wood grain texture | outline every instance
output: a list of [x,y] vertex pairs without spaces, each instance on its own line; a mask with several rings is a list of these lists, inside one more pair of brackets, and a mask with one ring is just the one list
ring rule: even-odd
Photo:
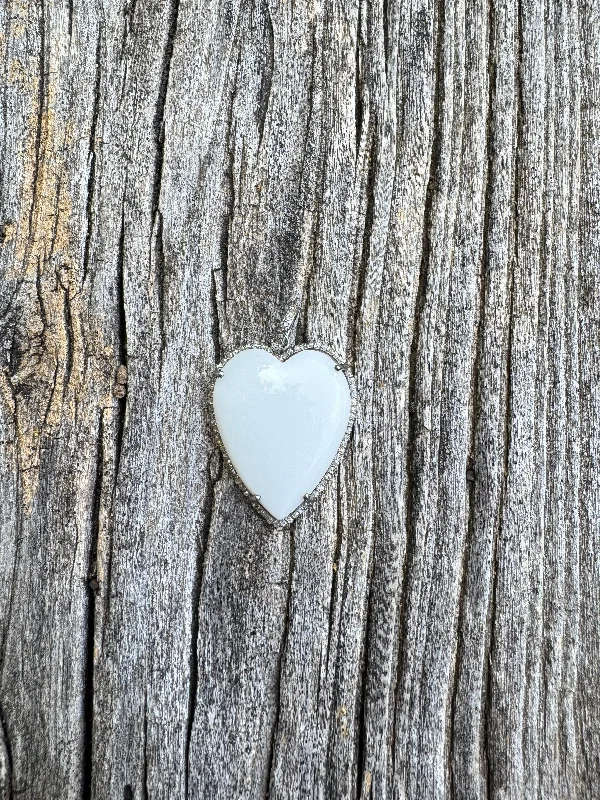
[[[5,0],[0,12],[0,798],[146,799],[151,798],[425,800],[596,800],[600,783],[600,8],[596,1],[293,0]],[[229,351],[257,339],[282,350],[297,343],[321,342],[354,368],[359,394],[355,431],[335,481],[291,528],[274,532],[243,502],[210,435],[206,406],[213,367]]]

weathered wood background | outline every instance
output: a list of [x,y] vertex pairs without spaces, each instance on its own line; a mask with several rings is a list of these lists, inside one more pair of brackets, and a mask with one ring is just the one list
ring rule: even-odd
[[[0,798],[172,799],[345,798],[588,799],[600,797],[600,4],[592,0],[4,0],[0,5],[0,333]],[[205,404],[213,366],[224,353],[255,338],[280,347],[319,339],[353,365],[361,397],[353,439],[337,481],[290,530],[274,533],[247,506],[225,471],[209,433]],[[118,365],[129,371],[126,397],[113,392]]]

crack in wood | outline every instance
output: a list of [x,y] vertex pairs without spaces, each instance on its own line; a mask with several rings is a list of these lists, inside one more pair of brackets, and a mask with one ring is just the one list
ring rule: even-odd
[[67,392],[73,368],[74,343],[73,328],[73,322],[70,293],[69,287],[64,285],[60,282],[64,297],[63,308],[65,336],[66,340],[66,350],[64,368],[63,395],[63,402],[65,402]]
[[159,359],[161,372],[167,345],[165,317],[167,313],[165,306],[166,300],[165,296],[166,268],[163,235],[163,216],[161,211],[157,208],[154,215],[154,251],[155,257],[154,264],[157,284],[159,317],[160,347]]
[[86,206],[86,229],[83,258],[82,284],[84,284],[88,274],[93,223],[93,208],[95,189],[97,159],[96,146],[97,127],[100,111],[101,85],[101,33],[99,30],[96,45],[96,65],[93,94],[93,101],[88,150],[89,171],[88,176]]
[[265,786],[265,800],[270,797],[274,778],[273,773],[274,759],[279,722],[279,717],[282,705],[281,698],[283,669],[289,634],[291,600],[294,580],[295,562],[295,544],[294,540],[297,523],[292,523],[288,528],[280,531],[279,536],[287,536],[289,544],[289,571],[286,603],[281,637],[275,672],[276,677],[275,681],[274,692],[277,699],[268,752],[265,760],[266,766],[265,775],[266,779]]
[[261,144],[263,137],[265,122],[268,114],[275,63],[274,58],[274,40],[273,23],[269,6],[269,0],[264,1],[267,40],[266,55],[266,59],[264,65],[264,69],[261,78],[257,125],[259,133],[259,137],[258,150],[260,151]]
[[[361,659],[360,682],[357,702],[358,706],[357,723],[356,727],[358,738],[356,749],[356,797],[362,800],[369,800],[371,795],[370,784],[371,771],[367,769],[367,736],[366,719],[367,697],[367,677],[369,669],[369,650],[368,645],[372,637],[371,622],[372,600],[373,585],[370,579],[372,575],[373,555],[372,550],[369,565],[369,578],[367,582],[368,590],[366,601],[366,608]],[[376,526],[374,526],[373,539],[373,549],[375,545],[376,533]]]
[[70,43],[72,39],[73,29],[74,4],[74,0],[68,0],[68,35]]
[[[409,365],[408,427],[406,453],[406,514],[405,518],[406,544],[400,586],[399,620],[398,625],[400,643],[394,683],[393,742],[397,742],[397,717],[400,700],[400,692],[404,691],[403,674],[406,667],[406,656],[403,652],[402,643],[408,640],[409,619],[411,607],[409,593],[412,572],[415,566],[417,553],[417,532],[415,522],[415,510],[419,504],[418,496],[419,488],[418,481],[424,466],[417,461],[419,454],[417,439],[420,432],[420,423],[417,404],[417,393],[420,386],[419,375],[419,346],[428,289],[431,254],[430,236],[434,196],[437,186],[442,144],[440,123],[442,105],[443,8],[439,3],[437,9],[435,44],[435,69],[433,107],[433,135],[429,160],[429,172],[425,194],[425,204],[423,213],[421,261],[413,317]],[[395,774],[399,765],[395,763],[396,751],[394,746],[392,756]]]
[[184,751],[185,768],[184,781],[184,797],[189,798],[190,749],[196,712],[198,681],[198,649],[199,615],[204,575],[204,561],[208,546],[216,499],[216,487],[221,480],[223,473],[223,461],[219,453],[215,451],[218,466],[214,479],[210,474],[210,464],[208,472],[210,479],[210,488],[207,494],[206,503],[203,513],[204,523],[197,541],[196,560],[191,599],[192,615],[190,630],[189,685],[188,710]]
[[37,119],[34,149],[34,160],[30,208],[28,220],[28,247],[32,247],[33,218],[38,199],[42,153],[42,144],[44,120],[44,111],[46,104],[46,73],[45,62],[46,58],[45,49],[45,0],[40,0],[40,19],[39,30],[40,46],[39,50],[38,99]]
[[167,312],[165,307],[166,277],[165,272],[166,268],[165,253],[163,237],[163,217],[159,207],[164,159],[165,131],[165,111],[171,64],[177,30],[177,25],[179,10],[179,0],[170,0],[167,22],[167,29],[166,40],[163,53],[158,92],[152,126],[155,150],[151,201],[152,215],[152,232],[154,237],[156,258],[154,263],[158,290],[158,303],[159,325],[161,343],[160,354],[161,369],[166,346],[166,325],[165,320]]
[[[332,640],[334,633],[334,624],[336,607],[335,600],[338,594],[339,588],[340,573],[339,568],[341,558],[342,544],[344,537],[344,525],[342,509],[342,502],[341,469],[339,468],[337,474],[336,511],[335,546],[332,567],[333,573],[331,581],[329,606],[328,611],[328,631],[325,662],[326,668],[329,669]],[[335,633],[339,639],[339,628]],[[348,444],[349,449],[351,445],[351,440]]]
[[147,688],[144,693],[143,716],[143,753],[142,776],[142,796],[143,800],[148,800],[149,796],[148,785],[148,715]]
[[170,71],[175,39],[177,32],[177,26],[179,10],[179,0],[170,0],[167,22],[167,35],[163,53],[158,92],[153,123],[152,126],[155,145],[155,153],[152,195],[152,213],[156,215],[159,205],[164,157],[164,122],[166,101],[169,84]]
[[91,800],[93,793],[93,740],[94,718],[94,652],[96,627],[96,594],[99,588],[97,577],[97,562],[104,475],[104,412],[101,408],[99,415],[97,434],[96,472],[93,489],[92,510],[90,524],[90,538],[87,575],[87,618],[85,646],[83,704],[83,716],[84,736],[83,740],[82,797],[86,800]]

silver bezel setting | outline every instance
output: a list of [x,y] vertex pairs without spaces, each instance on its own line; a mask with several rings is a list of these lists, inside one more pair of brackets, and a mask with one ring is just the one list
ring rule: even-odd
[[[209,414],[211,428],[224,458],[224,463],[231,474],[236,484],[253,509],[258,513],[275,529],[282,529],[290,525],[323,490],[328,481],[337,469],[343,457],[354,425],[356,410],[356,384],[347,364],[339,359],[327,348],[319,344],[304,344],[279,352],[261,343],[252,343],[234,350],[216,366],[210,385]],[[274,518],[259,502],[246,486],[237,472],[228,454],[221,437],[214,413],[213,398],[216,381],[222,376],[224,366],[239,353],[249,349],[260,349],[266,351],[283,363],[296,354],[304,350],[315,350],[325,353],[334,361],[336,370],[343,371],[349,386],[351,400],[350,413],[346,429],[335,456],[319,482],[310,493],[305,495],[302,503],[287,516],[280,520]]]

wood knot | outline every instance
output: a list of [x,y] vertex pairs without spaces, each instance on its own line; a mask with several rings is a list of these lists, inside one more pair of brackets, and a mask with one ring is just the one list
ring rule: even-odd
[[113,395],[118,399],[122,399],[125,397],[127,390],[127,367],[124,365],[120,365],[116,371],[115,380],[113,387]]

